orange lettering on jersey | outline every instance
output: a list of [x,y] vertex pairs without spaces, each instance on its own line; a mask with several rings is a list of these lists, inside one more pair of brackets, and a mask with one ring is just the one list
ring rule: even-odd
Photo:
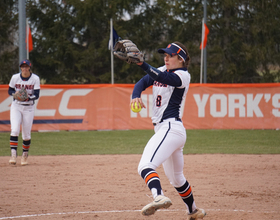
[[161,82],[154,81],[154,84],[152,85],[159,87],[167,87],[167,84],[159,83]]
[[32,90],[34,87],[34,85],[25,85],[25,89]]
[[34,85],[27,85],[15,84],[15,88],[18,89],[25,88],[27,90],[33,90],[34,89]]

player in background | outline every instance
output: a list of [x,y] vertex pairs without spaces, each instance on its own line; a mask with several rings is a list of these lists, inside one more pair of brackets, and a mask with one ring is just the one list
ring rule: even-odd
[[166,175],[171,183],[175,188],[185,204],[188,212],[187,219],[190,220],[202,219],[206,214],[204,210],[197,208],[191,187],[189,183],[186,179],[183,173],[184,160],[183,155],[183,150],[186,139],[186,130],[181,120],[182,113],[181,108],[189,87],[190,79],[190,75],[187,68],[190,61],[190,57],[185,46],[179,42],[170,43],[166,48],[159,49],[158,52],[164,54],[164,66],[157,68],[151,66],[145,62],[137,63],[147,74],[135,84],[130,105],[134,106],[135,102],[145,108],[141,98],[141,92],[153,84],[153,114],[152,119],[155,133],[148,142],[143,152],[138,168],[138,172],[144,180],[153,195],[154,201],[142,208],[142,215],[153,215],[157,209],[166,208],[170,207],[172,203],[168,197],[164,196],[159,176],[156,170],[162,163]]
[[30,146],[31,142],[31,130],[33,122],[35,108],[34,105],[34,100],[39,99],[40,87],[40,78],[35,74],[31,72],[31,62],[28,60],[24,60],[19,64],[21,72],[13,75],[10,81],[8,93],[12,95],[23,87],[27,90],[28,94],[28,98],[24,101],[20,101],[13,99],[11,106],[10,112],[10,116],[11,130],[10,139],[11,157],[9,161],[10,164],[16,164],[18,143],[18,138],[20,131],[20,127],[22,124],[23,154],[22,152],[21,165],[28,165],[27,159]]

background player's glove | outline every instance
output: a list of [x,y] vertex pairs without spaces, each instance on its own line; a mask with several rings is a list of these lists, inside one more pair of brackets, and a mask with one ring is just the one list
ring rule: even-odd
[[14,98],[15,99],[19,101],[24,101],[28,99],[28,94],[25,88],[23,87],[22,86],[21,90],[17,91],[16,93],[12,94]]
[[139,50],[135,44],[132,41],[128,40],[119,40],[114,47],[114,55],[120,59],[125,61],[130,64],[131,63],[139,63],[144,62],[144,54],[141,52]]

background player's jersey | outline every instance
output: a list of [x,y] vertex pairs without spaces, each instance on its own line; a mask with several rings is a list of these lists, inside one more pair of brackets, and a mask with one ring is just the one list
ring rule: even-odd
[[[39,90],[40,88],[40,80],[38,76],[36,74],[32,73],[31,73],[30,77],[26,78],[21,77],[21,73],[18,73],[13,75],[10,81],[9,86],[10,87],[16,90],[15,91],[15,92],[20,90],[23,86],[25,88],[29,96],[35,95],[34,94],[34,90]],[[25,101],[21,102],[23,101],[13,100],[18,104],[33,104],[34,102],[33,100]]]
[[[178,69],[172,72],[180,77],[182,83],[180,87],[176,87],[165,84],[155,81],[154,80],[153,87],[153,111],[152,122],[157,123],[164,119],[171,118],[182,118],[182,104],[185,98],[188,91],[190,80],[190,75],[187,69]],[[164,66],[157,69],[162,72],[166,72],[166,67]]]

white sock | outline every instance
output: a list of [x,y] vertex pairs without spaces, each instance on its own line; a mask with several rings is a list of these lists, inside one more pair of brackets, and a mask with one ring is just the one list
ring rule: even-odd
[[189,209],[187,205],[186,203],[186,205],[188,213],[191,214],[197,209],[195,202],[195,200],[192,205],[192,213],[190,213]]
[[[158,196],[157,191],[158,190],[154,188],[153,187],[151,191],[154,199]],[[161,191],[161,195],[164,195],[162,189]]]
[[17,151],[15,149],[11,149],[11,156],[16,157],[17,155]]

